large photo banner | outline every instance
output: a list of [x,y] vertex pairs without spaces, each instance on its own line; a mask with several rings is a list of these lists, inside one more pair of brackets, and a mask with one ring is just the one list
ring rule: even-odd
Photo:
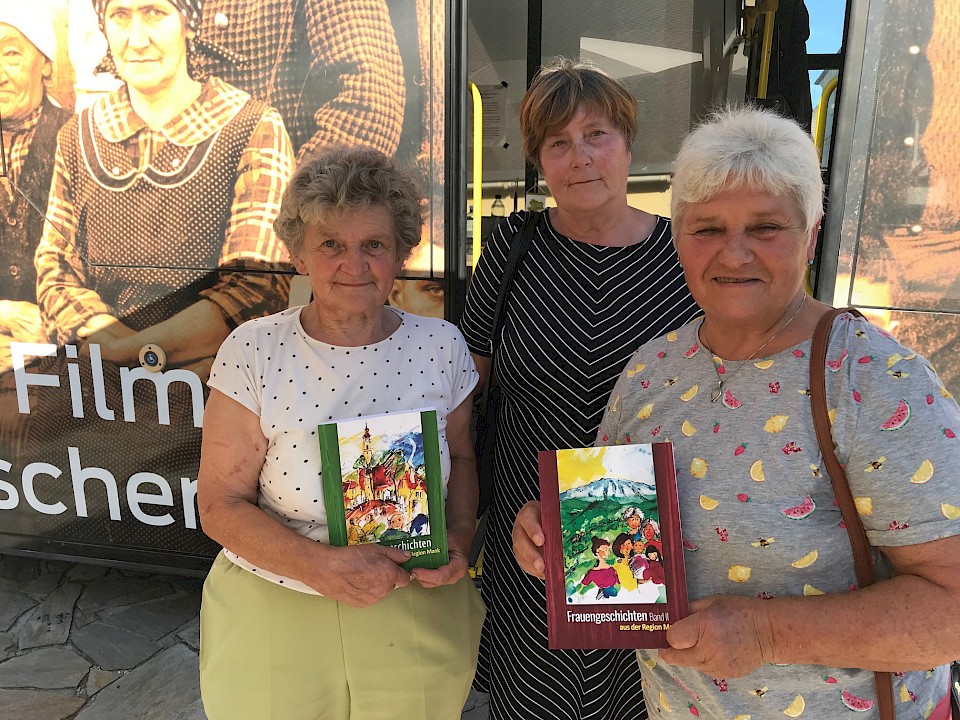
[[0,4],[0,130],[2,134],[0,250],[0,552],[36,552],[200,570],[218,549],[199,529],[196,488],[207,376],[220,343],[239,323],[307,302],[309,289],[298,280],[272,227],[285,184],[298,165],[328,144],[364,144],[394,157],[419,178],[431,221],[407,271],[424,279],[399,281],[390,301],[428,315],[432,269],[442,267],[445,3],[434,0],[38,0]]

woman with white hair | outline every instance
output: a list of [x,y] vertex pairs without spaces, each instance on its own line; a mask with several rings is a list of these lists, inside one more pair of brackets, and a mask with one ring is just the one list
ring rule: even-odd
[[[620,376],[597,435],[599,446],[651,438],[654,427],[674,442],[691,614],[670,627],[667,650],[639,652],[647,706],[663,712],[686,707],[702,718],[838,717],[853,709],[878,718],[879,696],[874,671],[892,673],[898,718],[949,718],[948,664],[960,654],[960,447],[953,428],[960,427],[960,409],[924,359],[866,320],[844,313],[834,321],[828,337],[826,394],[834,442],[873,553],[877,583],[860,588],[851,546],[812,424],[810,392],[811,339],[819,320],[832,309],[804,294],[805,270],[813,258],[823,205],[818,157],[809,136],[794,122],[756,108],[721,111],[690,134],[676,159],[672,204],[676,243],[687,283],[704,313],[702,320],[642,346],[627,367],[645,369]],[[529,573],[542,574],[540,508],[532,503],[523,510],[514,531],[518,561]],[[641,405],[654,409],[638,418]]]
[[40,318],[36,300],[36,277],[33,260],[44,222],[42,211],[46,204],[53,170],[53,155],[58,131],[71,115],[69,111],[54,104],[48,96],[46,85],[50,80],[57,51],[55,34],[48,16],[23,4],[10,2],[0,5],[0,116],[3,120],[2,144],[5,161],[4,172],[0,179],[0,256],[3,268],[0,277],[0,372],[11,368],[9,342],[39,342],[42,338]]

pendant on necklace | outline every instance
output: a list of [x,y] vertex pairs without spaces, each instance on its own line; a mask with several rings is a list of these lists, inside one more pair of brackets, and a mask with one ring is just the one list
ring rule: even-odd
[[720,398],[723,392],[723,382],[724,381],[720,380],[717,385],[715,389],[711,392],[711,402],[716,403]]

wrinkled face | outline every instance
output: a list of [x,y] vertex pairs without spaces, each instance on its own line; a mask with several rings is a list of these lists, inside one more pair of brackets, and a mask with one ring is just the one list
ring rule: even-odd
[[368,209],[348,211],[338,216],[331,216],[325,223],[308,225],[305,229],[303,247],[300,257],[292,258],[298,273],[309,276],[314,300],[319,306],[340,313],[352,311],[371,312],[385,303],[393,287],[395,277],[402,267],[402,261],[398,258],[393,219],[388,210],[382,207],[373,207]]
[[680,221],[675,227],[677,249],[687,284],[709,321],[754,328],[769,328],[785,314],[801,292],[808,260],[814,257],[817,226],[807,236],[803,216],[798,203],[791,197],[776,197],[765,191],[741,187],[722,191],[708,201],[687,206]]
[[174,6],[165,0],[111,0],[106,7],[104,25],[107,41],[119,74],[132,90],[144,95],[149,95],[168,90],[187,77],[186,42],[188,36],[182,16]]
[[51,67],[46,58],[14,27],[0,22],[0,114],[5,120],[16,121],[24,119],[41,103],[43,96],[43,79],[50,76]]
[[562,128],[555,128],[547,133],[539,151],[539,157],[545,180],[560,209],[572,212],[587,212],[599,210],[609,205],[625,202],[628,175],[632,156],[625,139],[608,118],[589,107],[581,106],[568,125]]

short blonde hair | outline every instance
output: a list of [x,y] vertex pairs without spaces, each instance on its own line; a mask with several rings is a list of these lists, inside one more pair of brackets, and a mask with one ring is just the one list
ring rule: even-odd
[[588,106],[605,116],[622,135],[628,148],[632,147],[637,133],[637,101],[624,84],[590,63],[559,58],[540,69],[521,101],[519,121],[524,142],[523,151],[528,162],[540,170],[539,152],[545,137],[551,132],[567,125],[582,106]]
[[671,194],[671,215],[675,225],[680,227],[687,205],[706,201],[724,190],[741,187],[764,190],[776,196],[790,196],[797,202],[802,212],[807,234],[811,231],[823,214],[823,187],[820,159],[809,133],[795,122],[772,111],[748,106],[734,106],[721,109],[712,114],[683,140],[675,160]]
[[301,166],[288,183],[283,195],[279,214],[273,224],[274,230],[293,258],[300,258],[303,248],[306,225],[322,223],[331,216],[354,210],[385,208],[393,220],[400,259],[405,261],[420,241],[424,219],[422,197],[413,176],[399,167],[393,160],[377,150],[363,146],[334,146],[324,149]]

